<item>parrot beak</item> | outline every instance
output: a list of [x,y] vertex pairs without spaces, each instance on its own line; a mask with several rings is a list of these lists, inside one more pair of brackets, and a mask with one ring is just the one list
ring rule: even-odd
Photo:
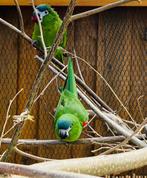
[[59,131],[59,135],[61,139],[65,139],[65,138],[69,137],[69,131],[71,130],[70,126],[68,129],[64,130],[65,129],[60,129]]
[[59,129],[59,134],[61,139],[64,139],[68,137],[69,135],[66,130],[61,129],[60,131]]
[[32,20],[34,23],[38,23],[38,20],[36,15],[34,13],[32,16]]

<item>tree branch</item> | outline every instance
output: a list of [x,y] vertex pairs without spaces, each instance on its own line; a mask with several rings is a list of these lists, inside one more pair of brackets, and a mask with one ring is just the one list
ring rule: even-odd
[[64,160],[52,161],[44,163],[40,163],[29,166],[33,168],[38,168],[38,170],[43,170],[41,169],[48,170],[52,170],[50,169],[72,172],[79,172],[85,174],[89,174],[98,176],[113,175],[119,174],[130,170],[139,168],[147,165],[147,148],[142,148],[142,149],[130,151],[131,152],[119,153],[120,154],[103,155],[97,156],[84,158],[66,159]]
[[[100,137],[86,138],[82,138],[78,140],[75,142],[68,143],[69,145],[72,144],[72,145],[77,144],[92,144],[93,142],[106,143],[111,143],[120,142],[124,140],[126,138],[123,136],[109,136],[107,137]],[[33,146],[46,145],[44,146],[51,145],[60,145],[65,144],[65,142],[58,140],[44,140],[28,139],[19,139],[17,143],[21,145],[28,145]],[[1,143],[4,144],[10,144],[11,142],[11,138],[3,138]],[[142,139],[144,139],[142,138],[147,136],[145,134],[141,135],[137,135],[137,138]]]
[[85,17],[93,15],[107,10],[121,5],[125,3],[127,3],[133,1],[138,1],[139,3],[139,0],[120,0],[118,1],[117,1],[113,3],[108,4],[104,6],[93,9],[85,12],[74,15],[71,17],[71,21],[77,20],[82,18],[86,18]]
[[31,168],[30,166],[14,164],[10,163],[4,163],[0,162],[0,172],[6,174],[13,174],[25,176],[31,177],[44,178],[73,178],[77,177],[75,178],[97,178],[94,176],[86,175],[74,173],[70,173],[62,171],[51,171],[55,169],[50,170],[46,170],[42,169],[43,170],[38,170],[38,168]]
[[19,16],[20,30],[21,28],[22,33],[24,33],[25,35],[24,24],[23,18],[22,14],[19,4],[17,0],[14,0],[14,1],[16,5]]

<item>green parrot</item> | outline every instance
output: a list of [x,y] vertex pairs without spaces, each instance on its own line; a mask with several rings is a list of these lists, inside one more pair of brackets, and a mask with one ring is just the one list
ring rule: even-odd
[[[43,34],[44,39],[46,47],[49,48],[51,47],[53,43],[57,33],[58,32],[60,27],[62,23],[62,21],[56,11],[48,5],[44,4],[43,4],[36,7],[36,11],[37,13],[42,26]],[[34,29],[32,36],[33,44],[41,48],[42,48],[42,44],[40,35],[40,31],[38,22],[37,17],[35,12],[33,12],[32,19],[33,22],[35,22]],[[65,32],[63,38],[62,42],[60,44],[55,53],[55,57],[62,62],[63,62],[63,53],[62,48],[65,48],[67,40],[67,32]]]
[[72,142],[78,140],[84,127],[87,125],[89,117],[88,114],[87,110],[84,107],[78,98],[76,83],[74,75],[73,65],[72,60],[70,57],[68,60],[68,73],[64,88],[62,89],[60,99],[56,109],[54,124],[55,122],[55,131],[57,138],[67,142]]

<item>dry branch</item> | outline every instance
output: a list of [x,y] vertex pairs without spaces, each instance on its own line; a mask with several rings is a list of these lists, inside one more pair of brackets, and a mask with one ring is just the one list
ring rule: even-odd
[[82,18],[86,18],[85,17],[93,15],[107,10],[121,5],[125,3],[127,3],[133,1],[138,1],[139,3],[139,0],[120,0],[118,1],[117,1],[113,3],[108,4],[104,6],[93,9],[85,12],[74,15],[71,17],[71,21],[77,20]]
[[17,0],[14,0],[14,1],[16,5],[19,16],[20,30],[21,28],[22,33],[25,33],[24,27],[24,23],[22,14],[19,4]]
[[45,161],[51,161],[52,159],[45,158],[34,155],[33,155],[29,153],[27,153],[21,150],[16,147],[14,149],[15,152],[22,156],[27,157],[34,160],[38,161],[42,161],[40,162]]
[[[100,137],[86,138],[82,138],[75,142],[67,143],[70,144],[90,144],[95,142],[104,143],[111,143],[120,142],[124,140],[126,138],[123,136],[109,136],[107,137]],[[65,144],[65,142],[58,140],[44,140],[28,139],[19,139],[17,143],[21,145],[28,145],[33,146],[46,145],[44,146],[51,145],[60,145]],[[3,138],[2,140],[2,144],[10,144],[11,142],[11,138]],[[147,136],[143,134],[144,135],[138,135],[137,138],[142,139],[143,141],[143,137],[146,137]]]
[[[15,96],[9,101],[9,105],[6,113],[6,117],[2,130],[0,138],[0,146],[1,148],[1,144],[2,138],[5,136],[3,135],[7,134],[8,131],[12,129],[10,128],[5,134],[5,130],[6,126],[8,122],[8,120],[10,117],[9,113],[12,105],[17,96],[24,90],[22,88],[19,92],[18,91],[16,95],[15,93]],[[13,125],[12,128],[14,127]]]
[[[86,177],[87,178],[92,178],[96,177],[94,176],[80,174],[74,173],[70,173],[62,171],[53,171],[49,170],[47,171],[43,169],[42,170],[38,170],[38,168],[32,168],[29,166],[15,164],[9,163],[4,163],[0,162],[0,172],[6,174],[13,174],[26,176],[30,177],[47,178],[76,178],[74,177],[79,178],[85,178],[85,175]],[[52,170],[54,170],[53,168]]]
[[142,149],[130,151],[130,152],[116,154],[106,155],[97,156],[85,158],[68,159],[64,160],[48,162],[44,163],[40,163],[30,166],[30,167],[34,168],[38,168],[38,170],[42,170],[42,169],[46,170],[50,170],[53,169],[66,171],[71,172],[77,172],[99,176],[111,175],[112,174],[114,175],[119,174],[123,172],[142,167],[147,165],[147,148],[142,148]]

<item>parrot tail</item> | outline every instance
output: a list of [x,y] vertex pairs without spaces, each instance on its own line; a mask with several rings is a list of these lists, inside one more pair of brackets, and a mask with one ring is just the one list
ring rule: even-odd
[[76,83],[74,74],[73,63],[71,58],[68,58],[68,70],[67,79],[65,85],[65,89],[66,89],[76,96],[77,97],[78,97]]

